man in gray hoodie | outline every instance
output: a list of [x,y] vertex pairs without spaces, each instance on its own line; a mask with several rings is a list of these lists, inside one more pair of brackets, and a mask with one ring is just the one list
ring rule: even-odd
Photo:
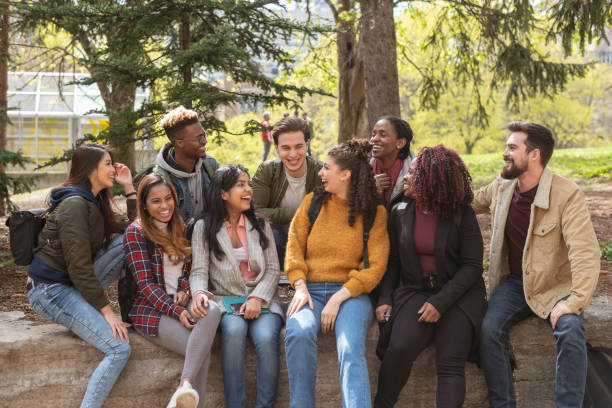
[[180,106],[166,114],[160,123],[170,141],[159,151],[153,171],[166,177],[172,182],[176,190],[178,197],[180,213],[186,223],[193,218],[197,218],[203,211],[205,207],[205,194],[213,174],[219,166],[215,159],[206,155],[206,133],[200,123],[196,112]]

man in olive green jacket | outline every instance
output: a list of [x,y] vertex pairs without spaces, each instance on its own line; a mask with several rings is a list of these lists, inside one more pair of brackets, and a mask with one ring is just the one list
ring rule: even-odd
[[310,139],[309,127],[305,121],[296,117],[286,117],[275,124],[272,132],[275,148],[279,158],[261,163],[252,180],[253,190],[253,199],[258,210],[267,216],[271,221],[281,268],[283,267],[288,228],[291,221],[302,199],[316,187],[321,185],[321,180],[318,174],[321,164],[306,155]]
[[582,321],[583,310],[588,304],[596,287],[600,268],[599,245],[591,222],[584,195],[576,184],[553,173],[546,166],[553,152],[554,142],[552,132],[542,125],[524,122],[512,122],[507,126],[511,133],[503,155],[506,164],[499,178],[475,193],[473,207],[477,213],[491,213],[492,232],[488,278],[490,298],[488,310],[481,327],[481,361],[489,389],[490,407],[515,407],[512,370],[505,344],[509,330],[515,323],[534,315],[547,320],[553,329],[557,348],[556,383],[556,407],[581,407],[583,399],[587,369],[586,336]]

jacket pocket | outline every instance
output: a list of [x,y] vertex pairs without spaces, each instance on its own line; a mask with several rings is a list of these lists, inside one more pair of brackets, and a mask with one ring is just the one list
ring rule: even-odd
[[556,228],[557,224],[555,223],[551,223],[549,224],[541,224],[536,227],[534,227],[533,234],[542,237],[544,237],[547,235]]

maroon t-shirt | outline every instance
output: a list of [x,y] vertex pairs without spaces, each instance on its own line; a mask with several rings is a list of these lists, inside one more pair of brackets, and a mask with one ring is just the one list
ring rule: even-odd
[[531,206],[534,200],[537,191],[538,185],[525,192],[521,193],[517,182],[509,210],[505,228],[505,237],[508,247],[509,265],[511,274],[522,277],[523,272],[522,267],[522,263],[524,248],[530,221]]
[[435,237],[435,233],[437,222],[437,216],[430,214],[425,214],[416,208],[415,213],[414,227],[413,231],[415,248],[418,255],[420,264],[423,272],[423,278],[432,275],[436,275],[436,269],[434,253]]

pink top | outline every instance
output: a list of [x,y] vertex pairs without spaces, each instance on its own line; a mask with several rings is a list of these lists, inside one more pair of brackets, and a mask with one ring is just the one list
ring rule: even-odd
[[[242,275],[243,282],[253,281],[256,278],[257,274],[251,270],[249,265],[248,258],[248,244],[246,230],[244,213],[240,217],[240,218],[236,227],[236,232],[240,241],[242,245],[245,249],[247,254],[247,261],[240,261],[240,267]],[[231,240],[232,233],[233,229],[230,223],[226,219],[225,224],[226,228]]]

